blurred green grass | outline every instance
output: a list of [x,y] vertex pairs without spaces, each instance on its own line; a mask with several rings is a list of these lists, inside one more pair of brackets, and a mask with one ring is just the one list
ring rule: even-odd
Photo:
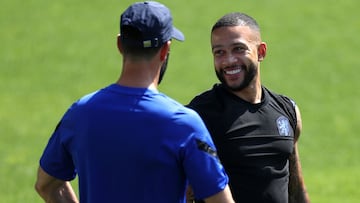
[[[162,1],[172,10],[175,25],[184,32],[187,40],[183,43],[173,41],[168,71],[159,89],[170,96],[185,104],[195,95],[208,88],[217,81],[214,73],[209,41],[211,25],[226,12],[241,11],[249,14],[257,19],[262,29],[262,38],[268,45],[268,54],[261,67],[263,83],[272,90],[288,95],[296,100],[302,112],[304,129],[300,141],[300,151],[305,179],[312,201],[318,203],[357,202],[360,198],[360,191],[357,186],[360,182],[360,162],[359,156],[360,139],[356,137],[360,129],[360,108],[357,104],[360,97],[359,82],[357,76],[359,63],[357,50],[360,46],[360,40],[357,36],[360,26],[358,10],[360,2],[353,0],[332,0],[302,1],[268,0],[238,1],[232,0],[220,2],[179,0],[175,1]],[[64,112],[73,101],[85,94],[116,81],[121,68],[121,58],[116,49],[116,38],[120,13],[133,1],[66,0],[62,1],[27,0],[0,1],[0,126],[0,202],[12,203],[19,202],[42,202],[33,189],[39,158],[51,132]]]

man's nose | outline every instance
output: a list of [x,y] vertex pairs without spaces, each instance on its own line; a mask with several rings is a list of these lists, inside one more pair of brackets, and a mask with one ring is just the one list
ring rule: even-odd
[[232,54],[228,54],[230,55],[227,55],[223,61],[223,65],[230,66],[228,65],[232,65],[237,62],[238,62],[238,58]]

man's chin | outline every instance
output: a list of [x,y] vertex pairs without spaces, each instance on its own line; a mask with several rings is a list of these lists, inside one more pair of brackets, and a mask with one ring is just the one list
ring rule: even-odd
[[223,83],[226,88],[231,91],[236,92],[242,91],[243,89],[247,87],[247,85],[242,84],[238,84],[226,82],[225,84]]

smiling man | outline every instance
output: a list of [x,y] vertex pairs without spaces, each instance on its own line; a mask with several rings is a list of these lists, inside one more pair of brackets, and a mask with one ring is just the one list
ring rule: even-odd
[[211,33],[211,45],[216,74],[221,84],[215,84],[213,88],[195,97],[188,106],[197,111],[204,121],[211,134],[218,151],[219,157],[230,179],[230,187],[235,201],[249,203],[285,203],[289,202],[304,203],[310,202],[305,186],[302,175],[297,144],[302,126],[300,112],[294,101],[287,97],[269,90],[261,84],[260,73],[260,63],[266,58],[267,44],[261,40],[260,29],[256,21],[251,17],[243,13],[229,13],[218,20],[213,27]]

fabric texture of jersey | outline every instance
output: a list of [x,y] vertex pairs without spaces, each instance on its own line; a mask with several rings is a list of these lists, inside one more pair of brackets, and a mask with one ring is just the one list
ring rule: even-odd
[[50,139],[40,160],[40,165],[47,173],[61,180],[72,180],[78,175],[79,182],[80,202],[85,203],[96,203],[131,202],[136,203],[149,202],[166,203],[185,202],[184,194],[187,182],[191,184],[198,198],[204,198],[221,191],[228,182],[228,178],[215,153],[216,149],[207,130],[200,117],[194,111],[183,106],[165,95],[154,90],[143,88],[130,88],[114,84],[84,97],[73,104],[64,115]]
[[204,121],[211,134],[218,151],[219,158],[223,164],[230,179],[230,186],[235,201],[247,203],[284,203],[288,202],[288,177],[289,179],[288,159],[293,150],[294,142],[294,131],[296,123],[295,104],[289,98],[274,93],[262,87],[263,94],[261,103],[257,104],[251,104],[228,92],[222,85],[216,84],[212,89],[196,97],[190,102],[189,106],[198,112]]

